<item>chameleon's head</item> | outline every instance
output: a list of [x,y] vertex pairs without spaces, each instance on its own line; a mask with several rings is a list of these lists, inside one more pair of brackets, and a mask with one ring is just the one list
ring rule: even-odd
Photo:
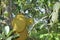
[[27,26],[34,24],[33,23],[33,18],[28,18],[27,21]]

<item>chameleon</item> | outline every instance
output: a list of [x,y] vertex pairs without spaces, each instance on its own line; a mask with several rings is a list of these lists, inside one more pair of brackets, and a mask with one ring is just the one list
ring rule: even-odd
[[21,35],[20,36],[17,40],[25,40],[26,39],[28,35],[28,31],[27,31],[26,27],[32,24],[33,24],[33,19],[31,18],[27,18],[22,14],[18,13],[20,14],[17,14],[15,18],[13,18],[12,23],[13,30],[17,33]]

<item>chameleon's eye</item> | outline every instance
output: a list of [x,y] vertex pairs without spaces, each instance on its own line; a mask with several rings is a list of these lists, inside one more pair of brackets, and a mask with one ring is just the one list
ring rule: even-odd
[[33,19],[31,18],[30,17],[29,21],[32,25],[33,23]]
[[28,18],[27,21],[27,26],[31,25],[32,23],[33,25],[33,19],[32,18]]

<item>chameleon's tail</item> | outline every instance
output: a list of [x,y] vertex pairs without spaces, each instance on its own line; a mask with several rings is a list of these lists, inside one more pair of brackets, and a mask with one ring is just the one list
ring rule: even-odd
[[23,40],[27,39],[28,35],[28,32],[26,28],[25,30],[19,33],[20,34],[19,38],[16,39],[18,40]]

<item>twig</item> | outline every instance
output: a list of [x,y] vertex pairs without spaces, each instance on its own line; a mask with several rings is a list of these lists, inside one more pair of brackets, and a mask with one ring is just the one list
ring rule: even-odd
[[29,31],[30,33],[31,31],[37,23],[44,19],[48,17],[49,16],[45,16],[43,17],[33,24]]

